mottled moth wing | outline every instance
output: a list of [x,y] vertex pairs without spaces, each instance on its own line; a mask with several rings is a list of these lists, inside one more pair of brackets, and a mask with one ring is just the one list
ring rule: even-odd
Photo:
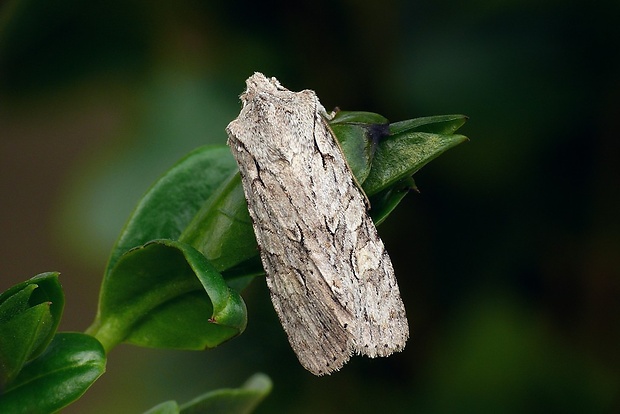
[[291,345],[302,365],[316,376],[329,373],[342,367],[353,352],[373,357],[384,356],[403,349],[409,334],[407,319],[390,259],[371,219],[367,214],[365,200],[324,117],[325,111],[314,92],[309,90],[294,93],[282,87],[276,79],[256,73],[247,80],[247,89],[241,97],[243,106],[238,118],[227,125],[228,143],[239,165],[244,189],[274,307],[288,336]]

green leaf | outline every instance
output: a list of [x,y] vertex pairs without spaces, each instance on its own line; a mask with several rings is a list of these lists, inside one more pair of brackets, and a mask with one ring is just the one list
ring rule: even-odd
[[363,183],[370,172],[372,160],[377,142],[370,137],[370,129],[361,125],[354,125],[340,124],[331,126],[332,131],[338,139],[341,148],[346,155],[346,160],[358,183]]
[[8,321],[0,325],[0,390],[2,389],[16,377],[37,346],[41,344],[42,340],[47,336],[50,330],[52,318],[47,304],[42,304],[29,308]]
[[467,139],[461,135],[451,135],[466,122],[467,117],[463,115],[449,115],[425,117],[387,124],[387,119],[377,114],[366,112],[350,112],[340,111],[330,120],[330,125],[340,144],[348,163],[371,203],[370,213],[377,226],[393,211],[410,189],[416,186],[409,178],[424,165],[448,149]]
[[51,272],[38,275],[27,281],[13,286],[0,295],[0,391],[4,388],[20,371],[25,362],[34,358],[44,350],[52,339],[60,321],[64,305],[64,296],[58,280],[58,273]]
[[423,132],[412,132],[406,131],[388,137],[380,142],[377,148],[370,173],[367,179],[361,186],[369,197],[393,185],[403,179],[412,175],[429,162],[447,150],[467,140],[466,136],[458,135],[445,135]]
[[235,389],[222,389],[209,392],[186,403],[179,407],[176,401],[167,401],[156,406],[148,410],[143,414],[216,414],[220,413],[225,414],[242,414],[251,413],[254,409],[269,393],[272,387],[272,383],[269,377],[264,374],[254,374],[250,379],[249,378],[241,388]]
[[411,189],[417,189],[414,181],[412,177],[407,177],[392,186],[374,195],[369,199],[371,207],[369,213],[376,226],[380,225],[397,206],[408,193]]
[[237,292],[227,286],[223,278],[201,253],[185,243],[169,240],[157,240],[133,249],[121,256],[116,265],[104,278],[96,321],[87,331],[99,339],[107,351],[122,341],[149,347],[185,349],[201,349],[214,347],[244,331],[247,320],[245,304]]
[[12,318],[16,315],[28,309],[30,305],[30,298],[33,292],[38,286],[34,284],[30,284],[26,282],[18,285],[21,290],[16,290],[12,288],[8,291],[4,292],[6,293],[10,291],[11,295],[8,294],[4,295],[4,300],[0,300],[0,323],[4,323]]
[[467,121],[468,117],[464,115],[443,115],[439,116],[434,116],[417,118],[398,122],[390,124],[389,128],[391,136],[405,132],[424,132],[447,135],[453,134],[457,130]]
[[246,381],[242,387],[237,389],[222,389],[209,392],[181,406],[181,414],[244,414],[251,413],[256,407],[270,392],[272,387],[272,383],[268,376],[259,373],[254,375]]
[[[221,185],[206,202],[180,237],[180,241],[191,245],[205,255],[218,271],[224,271],[258,256],[258,249],[241,182],[240,174],[236,172],[225,181]],[[260,268],[255,270],[260,272]]]
[[180,409],[176,401],[166,401],[148,410],[143,414],[180,414]]
[[330,125],[343,124],[387,124],[389,123],[388,119],[379,114],[371,112],[359,111],[339,111],[335,113],[333,118],[329,121]]
[[382,116],[374,113],[366,112],[353,112],[339,111],[329,123],[331,128],[337,139],[345,155],[348,164],[358,183],[363,183],[370,172],[372,162],[376,145],[381,139],[389,134],[388,120]]
[[[162,239],[179,240],[191,245],[203,253],[215,267],[220,272],[246,263],[253,274],[261,274],[262,269],[257,259],[258,251],[236,163],[227,146],[205,146],[192,152],[178,162],[169,170],[147,191],[130,217],[112,251],[107,268],[106,273],[110,272],[122,254],[133,248],[153,240]],[[238,279],[229,282],[238,289],[245,287],[253,278],[247,278],[242,281]],[[238,273],[234,272],[227,272],[225,277],[235,279]]]
[[237,170],[237,165],[227,146],[204,146],[193,151],[179,161],[158,180],[152,186],[142,198],[127,222],[120,236],[113,249],[107,266],[106,273],[110,272],[123,253],[135,247],[140,246],[149,241],[159,239],[178,239],[181,234],[213,192]]
[[55,336],[50,344],[39,357],[26,364],[18,376],[7,388],[5,393],[0,396],[0,412],[4,414],[45,414],[57,411],[79,398],[105,370],[106,359],[104,351],[100,343],[93,337],[78,333],[60,333]]

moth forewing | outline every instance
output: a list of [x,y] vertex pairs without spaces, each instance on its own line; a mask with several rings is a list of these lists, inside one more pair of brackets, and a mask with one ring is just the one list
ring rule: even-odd
[[287,334],[291,345],[302,365],[316,376],[329,373],[342,367],[353,352],[373,357],[384,356],[403,349],[409,334],[407,319],[390,259],[371,219],[367,213],[367,199],[359,188],[336,140],[323,115],[325,111],[313,91],[292,92],[282,87],[276,79],[256,73],[247,80],[247,89],[241,97],[243,107],[238,117],[227,126],[228,143],[239,166],[242,182],[274,307]]

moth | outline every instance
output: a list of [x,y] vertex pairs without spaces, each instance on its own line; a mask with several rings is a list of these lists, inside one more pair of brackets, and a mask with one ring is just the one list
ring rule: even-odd
[[294,351],[303,367],[315,375],[328,374],[341,368],[354,353],[370,357],[386,356],[403,349],[410,333],[404,307],[389,256],[367,211],[367,199],[359,187],[328,124],[328,115],[313,90],[290,92],[275,79],[256,73],[246,80],[247,90],[241,95],[242,107],[239,116],[227,126],[228,144],[237,162],[273,305]]

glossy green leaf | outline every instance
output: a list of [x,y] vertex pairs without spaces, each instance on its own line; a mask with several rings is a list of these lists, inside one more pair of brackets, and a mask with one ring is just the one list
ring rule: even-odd
[[0,390],[13,380],[18,374],[34,350],[48,335],[50,331],[52,318],[49,309],[49,305],[44,303],[30,308],[20,313],[13,318],[5,322],[0,325]]
[[19,286],[19,290],[11,288],[11,294],[4,295],[4,299],[0,301],[0,324],[12,318],[16,315],[28,309],[30,305],[30,299],[33,291],[38,287],[36,284],[20,283]]
[[346,160],[358,183],[363,183],[370,172],[376,142],[370,138],[369,128],[362,125],[357,125],[337,124],[330,127],[338,139],[341,147],[346,156]]
[[180,414],[180,408],[176,401],[167,401],[157,405],[142,414]]
[[347,162],[358,183],[363,183],[366,179],[370,171],[375,149],[378,142],[389,134],[388,120],[382,116],[374,113],[366,112],[348,112],[342,111],[337,113],[333,119],[329,122],[332,130],[338,140],[341,147],[346,157]]
[[222,389],[209,392],[181,406],[181,414],[247,414],[252,412],[258,405],[270,392],[272,387],[272,383],[269,377],[263,374],[255,374],[244,383],[243,387],[236,389]]
[[[450,115],[419,118],[398,122],[387,125],[387,119],[377,114],[365,112],[338,112],[330,122],[331,127],[340,143],[346,158],[356,178],[371,201],[370,213],[377,226],[393,211],[410,189],[416,185],[409,178],[421,167],[446,150],[466,139],[464,136],[451,135],[466,122],[467,117],[462,115]],[[435,134],[435,137],[416,135],[415,133]]]
[[251,413],[262,400],[270,393],[272,386],[272,382],[268,376],[258,373],[249,378],[241,388],[233,389],[223,389],[211,391],[184,404],[180,408],[176,401],[167,401],[156,406],[148,410],[144,414],[227,414],[244,414]]
[[[62,315],[65,301],[63,292],[59,280],[59,272],[47,272],[35,276],[26,281],[13,286],[0,294],[0,323],[5,320],[9,319],[14,315],[30,307],[43,303],[49,303],[51,313],[53,320],[53,330],[55,330],[60,322]],[[15,302],[13,296],[25,289],[29,292]],[[43,343],[40,348],[42,348],[35,351],[40,353],[45,346]],[[53,337],[53,333],[51,333],[49,340]]]
[[247,319],[245,305],[239,294],[228,286],[220,274],[201,253],[185,243],[169,240],[157,240],[133,249],[121,256],[116,265],[104,278],[97,319],[88,331],[99,339],[107,351],[121,341],[149,347],[187,349],[201,349],[213,347],[241,333],[245,328]]
[[407,177],[394,185],[374,195],[369,199],[371,207],[369,213],[376,226],[380,225],[389,215],[409,192],[411,190],[417,188],[412,177]]
[[52,339],[60,321],[64,305],[64,296],[58,280],[58,273],[52,272],[38,275],[28,281],[15,285],[0,295],[0,391],[8,383],[17,376],[25,362],[34,358],[44,350]]
[[79,398],[105,370],[106,359],[104,351],[100,343],[93,337],[78,333],[60,333],[55,336],[50,344],[39,357],[26,364],[17,377],[7,388],[4,394],[0,395],[0,413],[7,414],[45,414],[55,412]]
[[367,195],[371,196],[393,185],[404,178],[412,175],[429,162],[447,150],[467,140],[466,136],[458,135],[444,135],[422,132],[412,132],[407,131],[389,137],[381,141],[377,147],[370,174],[362,186]]
[[241,182],[240,173],[233,174],[214,192],[184,231],[179,240],[192,246],[204,254],[217,270],[223,271],[258,256],[258,249]]
[[[256,268],[258,252],[236,164],[227,146],[208,146],[197,149],[178,162],[152,186],[141,200],[125,226],[112,252],[106,272],[111,271],[121,255],[130,249],[152,240],[163,239],[179,240],[191,245],[203,253],[220,272],[244,263],[254,264],[252,273],[260,274],[260,265]],[[252,278],[243,281],[231,280],[230,284],[240,289],[246,286]],[[234,279],[237,273],[228,271],[227,276]]]
[[337,111],[334,116],[329,122],[331,126],[338,124],[388,124],[388,119],[379,114],[371,112],[359,111]]
[[467,122],[468,117],[464,115],[442,115],[440,116],[434,116],[417,118],[398,122],[390,124],[390,134],[393,135],[399,134],[405,132],[424,132],[448,135],[452,134]]
[[227,146],[205,146],[195,150],[179,161],[158,180],[153,185],[143,197],[130,217],[112,251],[106,272],[110,272],[122,254],[133,248],[155,239],[178,239],[181,234],[214,191],[237,170],[237,166]]

